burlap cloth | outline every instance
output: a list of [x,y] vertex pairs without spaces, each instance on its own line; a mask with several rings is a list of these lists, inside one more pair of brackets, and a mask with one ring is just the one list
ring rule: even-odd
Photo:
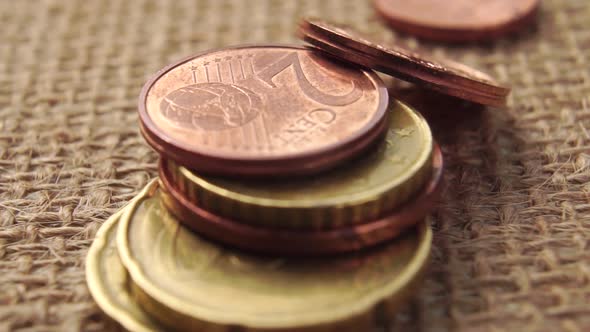
[[[100,331],[114,328],[93,302],[85,283],[84,258],[99,226],[156,175],[156,156],[139,135],[135,101],[146,77],[175,59],[210,48],[239,43],[297,42],[293,32],[298,16],[311,14],[333,19],[391,38],[413,39],[391,33],[377,20],[369,3],[361,0],[253,1],[147,1],[20,1],[0,0],[0,331]],[[435,247],[427,280],[417,299],[408,305],[390,327],[391,331],[590,331],[590,108],[590,6],[587,0],[545,0],[537,28],[493,44],[454,47],[427,43],[422,46],[485,70],[513,88],[509,110],[486,112],[454,122],[452,127],[434,128],[448,161],[447,188],[442,206],[435,218]]]

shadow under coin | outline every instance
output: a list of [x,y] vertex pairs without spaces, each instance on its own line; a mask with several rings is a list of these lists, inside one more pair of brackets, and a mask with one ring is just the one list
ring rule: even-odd
[[[498,244],[510,239],[501,240],[507,225],[518,218],[518,211],[527,206],[527,185],[522,181],[523,165],[518,155],[526,143],[515,128],[515,122],[510,111],[502,109],[487,109],[482,106],[420,88],[397,88],[390,91],[391,96],[404,102],[418,111],[427,119],[435,139],[442,146],[446,168],[444,177],[446,185],[442,192],[439,208],[433,216],[434,242],[427,279],[415,304],[422,316],[420,321],[438,322],[442,330],[451,329],[455,322],[448,312],[469,306],[474,311],[473,305],[485,302],[485,294],[491,290],[482,289],[476,281],[487,273],[481,264],[495,265],[488,257],[502,257],[502,253],[498,251]],[[421,330],[420,326],[413,326],[413,330]],[[457,296],[458,291],[464,295]]]

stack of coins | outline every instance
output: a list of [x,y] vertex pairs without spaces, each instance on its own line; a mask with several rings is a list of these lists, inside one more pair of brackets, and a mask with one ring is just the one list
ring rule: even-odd
[[146,83],[139,100],[140,129],[147,142],[160,154],[159,179],[152,181],[129,205],[105,222],[87,256],[87,279],[92,294],[100,307],[129,331],[365,331],[393,315],[401,303],[415,290],[426,265],[433,237],[426,218],[435,206],[443,172],[443,157],[424,118],[411,107],[390,98],[386,87],[370,67],[472,101],[494,106],[503,104],[508,91],[486,75],[457,64],[447,67],[401,49],[383,47],[347,28],[316,20],[303,21],[299,34],[314,47],[308,48],[270,45],[242,46],[204,52],[166,67]]

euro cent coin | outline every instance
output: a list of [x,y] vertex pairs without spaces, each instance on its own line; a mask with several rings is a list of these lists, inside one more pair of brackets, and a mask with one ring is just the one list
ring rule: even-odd
[[428,0],[372,0],[377,11],[393,28],[422,38],[441,41],[456,42],[467,42],[493,39],[521,29],[534,21],[540,4],[540,0],[454,0],[450,1]]
[[380,247],[344,256],[324,258],[286,258],[278,256],[260,256],[229,249],[204,239],[186,229],[162,207],[159,199],[146,191],[142,200],[135,201],[131,209],[122,216],[117,237],[117,243],[122,262],[129,272],[133,285],[131,289],[144,310],[163,324],[183,331],[246,331],[250,332],[295,331],[307,332],[334,331],[366,331],[374,328],[376,317],[390,317],[417,288],[429,256],[432,234],[427,222],[423,222],[403,236]]
[[100,308],[108,315],[127,330],[135,332],[156,332],[167,330],[144,312],[136,301],[129,288],[129,276],[119,257],[116,242],[116,236],[120,218],[126,208],[123,208],[108,219],[100,228],[89,250],[86,260],[86,276],[88,287],[92,296]]
[[161,189],[153,195],[177,218],[180,223],[199,234],[209,239],[228,246],[251,252],[255,252],[263,254],[308,257],[315,256],[325,256],[351,252],[376,246],[391,240],[399,236],[408,229],[424,220],[437,205],[442,181],[443,165],[442,155],[439,148],[435,146],[432,163],[433,170],[429,182],[411,201],[379,218],[372,220],[367,220],[361,224],[323,230],[296,230],[271,228],[256,226],[221,217],[205,210],[194,202],[189,200],[170,183],[169,176],[164,168],[160,168]]
[[163,69],[147,82],[141,93],[138,106],[142,133],[150,145],[162,155],[201,173],[240,177],[260,177],[287,176],[316,173],[334,166],[363,152],[385,132],[388,98],[383,82],[371,71],[332,60],[307,49],[286,46],[258,45],[254,46],[241,46],[205,52],[185,59]]
[[310,18],[302,21],[299,28],[299,33],[302,38],[316,48],[338,58],[367,67],[422,86],[450,95],[474,102],[490,106],[499,107],[505,105],[510,88],[502,85],[487,74],[463,64],[447,59],[433,57],[425,53],[418,53],[398,44],[384,43],[362,33],[351,27],[322,20]]
[[395,101],[390,104],[388,129],[385,138],[373,149],[362,156],[330,171],[300,179],[285,179],[270,181],[261,181],[230,179],[222,177],[204,176],[171,160],[163,163],[174,187],[180,191],[191,201],[220,216],[257,226],[286,229],[309,230],[331,229],[374,220],[399,206],[418,193],[429,179],[432,168],[432,155],[433,139],[429,126],[422,116],[406,105]]

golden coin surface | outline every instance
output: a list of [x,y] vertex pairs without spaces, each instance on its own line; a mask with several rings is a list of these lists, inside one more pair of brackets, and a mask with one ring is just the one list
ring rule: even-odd
[[126,270],[120,260],[116,245],[116,234],[120,217],[124,210],[124,208],[110,217],[102,226],[89,250],[86,261],[86,274],[87,282],[90,292],[98,305],[103,311],[129,331],[138,332],[148,332],[165,331],[165,329],[145,313],[135,301],[129,289],[129,278]]
[[264,181],[253,181],[201,176],[190,170],[170,160],[165,164],[175,187],[201,207],[224,217],[231,218],[237,221],[268,227],[298,229],[320,229],[333,228],[372,220],[397,207],[421,189],[429,177],[432,166],[431,162],[433,141],[430,129],[426,121],[416,112],[407,105],[394,101],[389,108],[390,127],[384,140],[371,152],[332,171],[303,179]]
[[145,190],[142,199],[135,202],[122,216],[117,241],[121,259],[136,286],[134,290],[143,309],[166,325],[182,330],[215,331],[339,331],[368,331],[375,323],[376,315],[389,317],[416,288],[429,256],[432,234],[426,221],[397,239],[383,246],[349,255],[326,258],[287,258],[252,255],[226,248],[204,239],[182,227],[162,205],[159,190]]

